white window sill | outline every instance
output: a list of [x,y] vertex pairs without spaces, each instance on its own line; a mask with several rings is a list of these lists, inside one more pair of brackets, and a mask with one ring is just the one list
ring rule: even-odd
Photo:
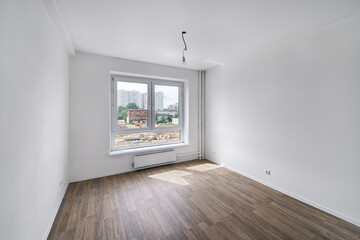
[[157,146],[146,147],[129,149],[120,150],[112,151],[108,154],[111,156],[124,155],[129,154],[133,154],[147,152],[153,152],[161,150],[170,149],[187,146],[189,146],[189,143],[175,143],[177,144],[172,144]]

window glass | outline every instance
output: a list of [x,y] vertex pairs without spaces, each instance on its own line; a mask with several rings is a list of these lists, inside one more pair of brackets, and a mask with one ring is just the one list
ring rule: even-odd
[[180,136],[180,130],[174,130],[176,131],[171,131],[149,132],[143,132],[124,134],[115,134],[115,147],[119,148],[120,147],[125,147],[138,146],[152,144],[159,144],[175,142],[180,142],[181,137]]
[[116,123],[118,129],[123,129],[146,128],[148,125],[148,109],[147,105],[148,96],[147,98],[148,90],[148,85],[144,83],[123,82],[119,81],[117,83],[117,125]]
[[162,127],[179,126],[179,87],[174,86],[155,85],[155,127],[160,128],[158,127]]
[[183,98],[181,95],[183,91],[183,82],[169,81],[161,79],[147,78],[117,75],[112,75],[112,92],[112,107],[111,105],[112,112],[111,141],[112,150],[117,150],[123,148],[127,148],[138,147],[150,145],[151,146],[182,142],[183,130],[180,119],[183,119],[181,108],[183,105]]

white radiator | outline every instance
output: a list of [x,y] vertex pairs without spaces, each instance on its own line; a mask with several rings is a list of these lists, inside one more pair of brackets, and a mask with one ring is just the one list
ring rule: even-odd
[[134,160],[133,167],[136,168],[143,168],[155,166],[159,165],[163,165],[163,164],[176,161],[176,154],[175,150],[168,150],[170,151],[158,152],[156,153],[138,154],[134,156]]

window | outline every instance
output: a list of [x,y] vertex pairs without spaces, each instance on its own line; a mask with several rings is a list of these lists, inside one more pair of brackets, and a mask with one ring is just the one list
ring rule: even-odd
[[183,142],[183,82],[177,81],[121,75],[111,75],[111,119],[111,141],[112,151],[124,149],[179,143]]

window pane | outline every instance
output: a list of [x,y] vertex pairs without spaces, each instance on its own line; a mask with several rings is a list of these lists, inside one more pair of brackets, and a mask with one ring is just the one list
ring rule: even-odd
[[175,126],[179,125],[179,87],[175,86],[169,86],[155,85],[155,127],[160,127]]
[[164,143],[179,142],[181,139],[180,134],[180,130],[174,130],[176,131],[172,131],[150,132],[135,133],[127,134],[115,134],[115,148],[122,147],[139,146],[151,144],[159,144]]
[[139,83],[125,82],[118,81],[117,84],[117,128],[121,129],[142,128],[147,127],[148,113],[147,107],[148,91],[148,85],[143,83]]

